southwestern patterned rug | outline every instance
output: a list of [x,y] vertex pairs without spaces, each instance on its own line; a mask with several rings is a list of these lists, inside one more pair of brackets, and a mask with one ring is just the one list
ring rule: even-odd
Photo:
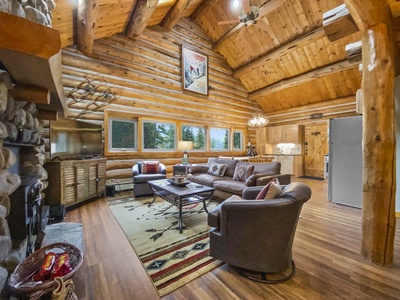
[[[202,203],[197,203],[183,208],[183,217],[184,229],[181,235],[178,230],[178,208],[159,198],[149,207],[152,198],[143,198],[136,200],[132,197],[129,198],[112,200],[107,201],[111,210],[137,254],[141,260],[145,269],[161,297],[165,295],[216,267],[224,263],[209,256],[209,227],[206,222],[206,215]],[[208,202],[207,207],[208,211],[216,206],[217,202]]]

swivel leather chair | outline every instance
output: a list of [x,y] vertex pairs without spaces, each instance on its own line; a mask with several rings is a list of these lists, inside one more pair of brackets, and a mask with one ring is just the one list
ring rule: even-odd
[[208,225],[212,227],[210,231],[210,256],[221,260],[231,265],[241,275],[253,280],[268,283],[278,283],[286,281],[293,277],[296,271],[295,265],[292,259],[292,245],[302,205],[311,198],[311,189],[305,183],[293,182],[283,188],[282,193],[275,199],[255,200],[258,193],[263,187],[250,187],[245,189],[242,198],[234,196],[226,200],[208,214]]
[[154,194],[153,190],[151,189],[149,184],[147,182],[153,180],[166,179],[166,168],[164,164],[160,163],[159,164],[159,168],[158,173],[154,174],[142,174],[143,166],[143,162],[137,162],[132,168],[133,175],[134,191],[134,196],[137,197],[152,195]]

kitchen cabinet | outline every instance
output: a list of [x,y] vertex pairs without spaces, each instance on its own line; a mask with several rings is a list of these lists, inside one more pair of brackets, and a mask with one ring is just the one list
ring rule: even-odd
[[302,156],[300,155],[279,155],[278,161],[281,163],[281,173],[284,174],[289,174],[297,176],[303,176],[303,163]]
[[298,125],[284,125],[286,126],[281,126],[269,127],[269,137],[268,141],[270,144],[287,143],[301,143],[301,133],[300,126]]
[[49,186],[45,191],[46,196],[45,201],[46,205],[56,205],[61,204],[68,206],[105,194],[106,178],[106,159],[90,159],[86,160],[77,160],[59,161],[47,162],[44,166],[48,173],[48,180]]
[[256,128],[256,141],[255,148],[257,152],[258,155],[262,155],[265,154],[265,145],[268,141],[268,128],[266,127]]

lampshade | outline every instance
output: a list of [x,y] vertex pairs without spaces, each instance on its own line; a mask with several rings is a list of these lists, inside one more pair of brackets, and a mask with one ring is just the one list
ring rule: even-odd
[[187,150],[192,150],[193,148],[193,142],[191,141],[178,141],[178,150],[182,151]]
[[261,112],[256,112],[253,117],[252,119],[248,120],[247,124],[251,127],[262,127],[268,124],[269,120],[269,119],[264,116]]

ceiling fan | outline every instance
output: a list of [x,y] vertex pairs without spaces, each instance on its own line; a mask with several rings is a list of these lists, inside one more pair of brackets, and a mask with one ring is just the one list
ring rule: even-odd
[[[241,38],[246,28],[252,25],[254,25],[263,30],[267,32],[271,32],[271,27],[268,22],[267,18],[264,19],[266,23],[265,23],[260,19],[268,13],[271,12],[271,6],[265,5],[261,8],[254,6],[250,5],[250,0],[238,0],[241,5],[239,16],[239,24],[241,23],[245,24],[240,29],[235,39],[236,40]],[[237,19],[233,20],[223,21],[218,22],[219,25],[223,25],[237,23],[238,21]]]

